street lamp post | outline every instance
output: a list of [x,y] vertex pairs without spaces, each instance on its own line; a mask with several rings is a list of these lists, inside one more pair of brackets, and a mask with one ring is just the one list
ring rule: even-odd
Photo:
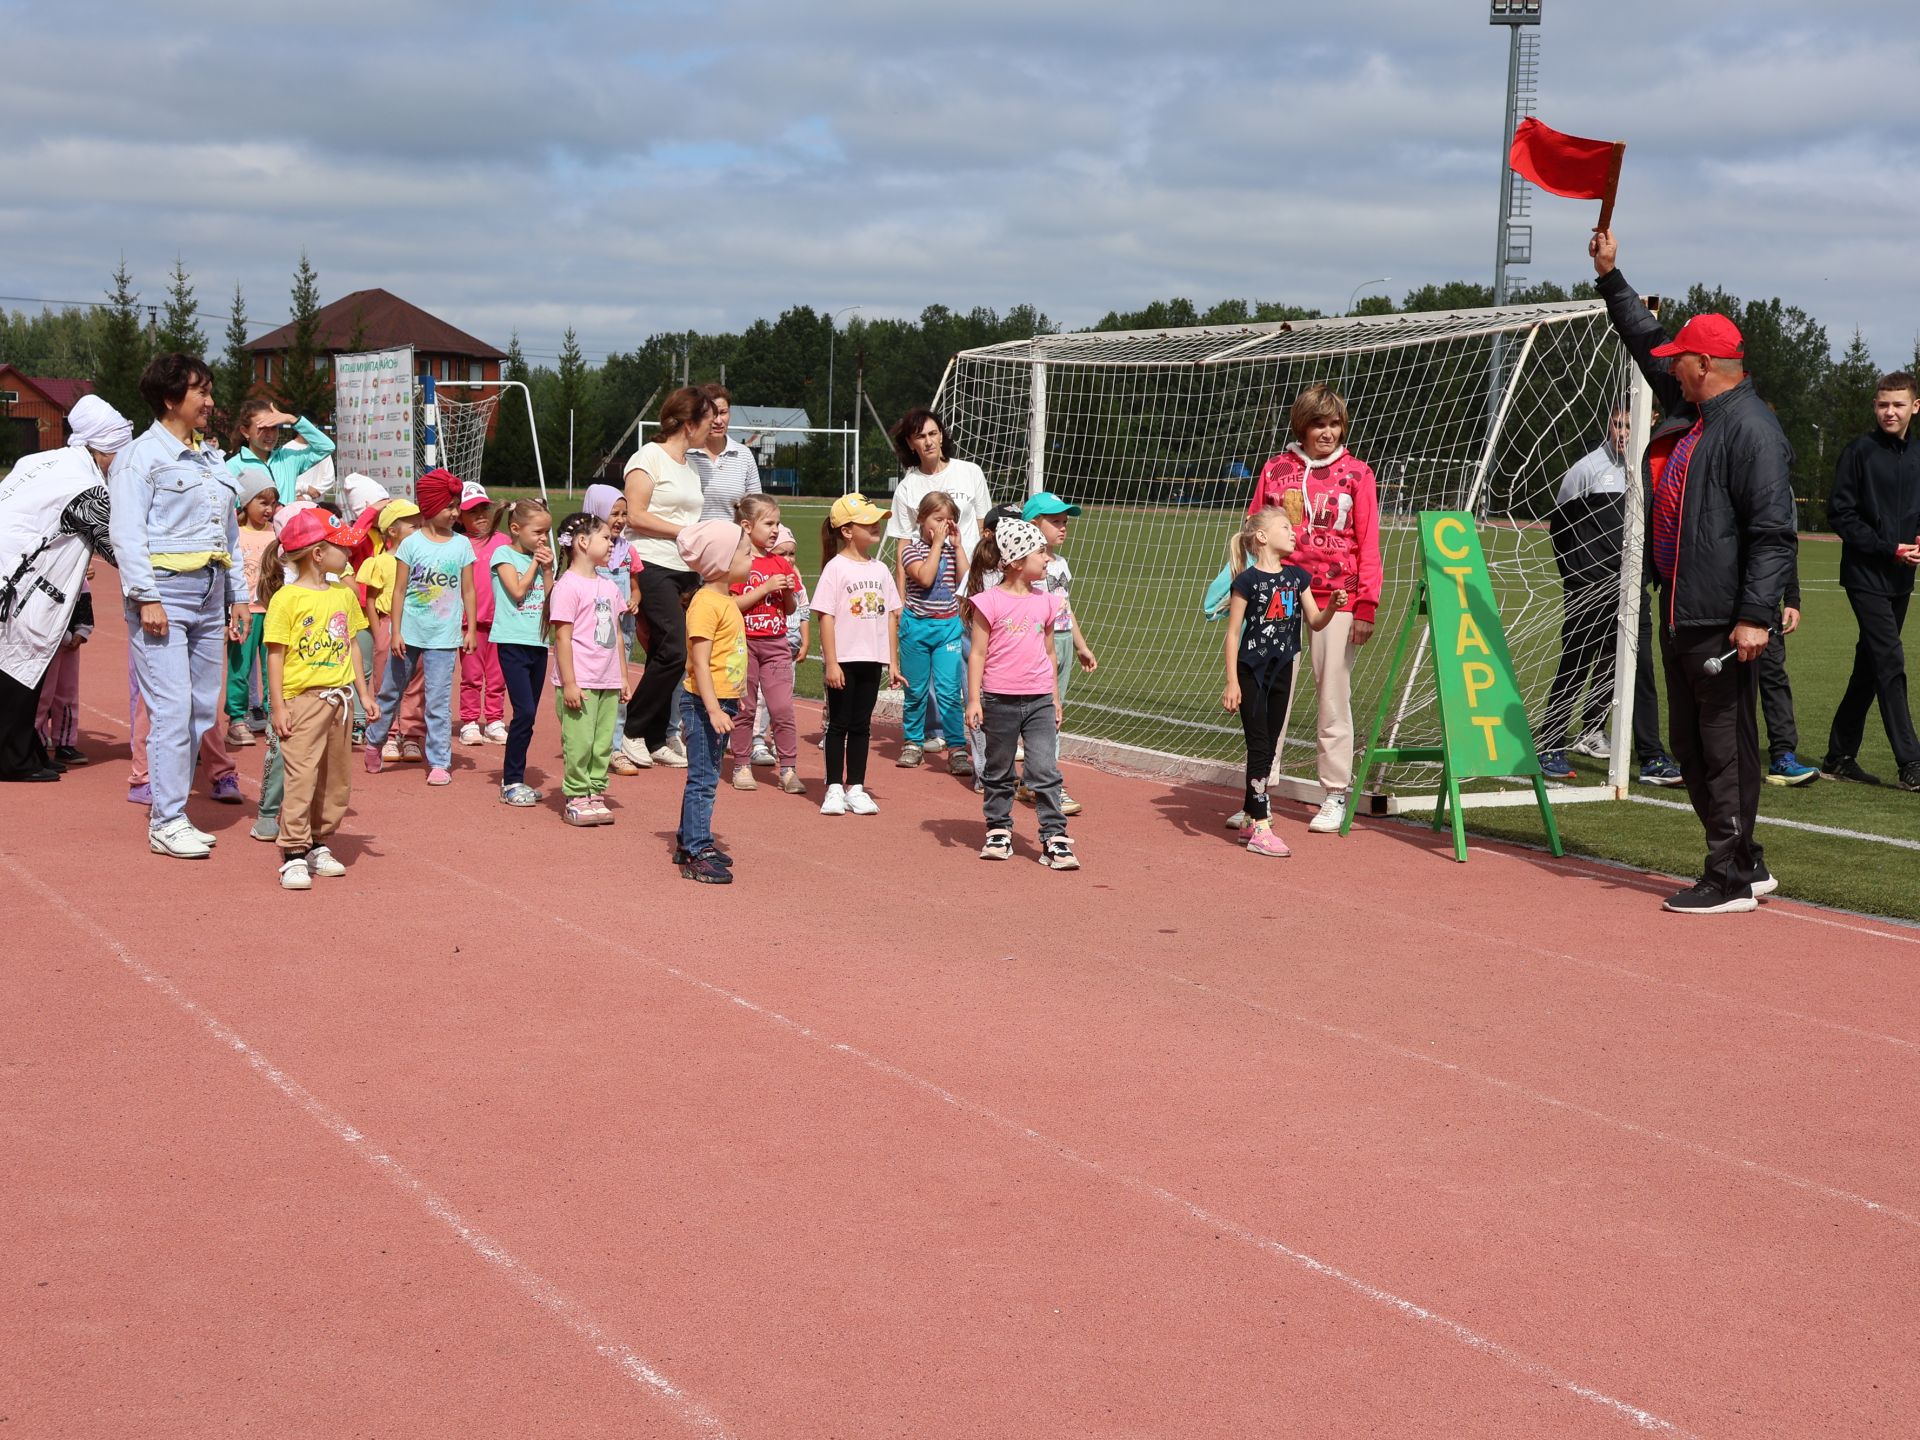
[[[831,427],[834,407],[834,360],[837,329],[835,322],[838,316],[861,309],[862,305],[854,304],[829,313],[830,348],[829,353],[829,377],[827,415],[827,424]],[[841,481],[844,488],[846,477],[846,446],[842,436]]]
[[1363,290],[1376,285],[1384,285],[1390,283],[1392,276],[1385,276],[1365,281],[1355,287],[1350,294],[1347,310],[1343,313],[1350,316],[1359,293]]

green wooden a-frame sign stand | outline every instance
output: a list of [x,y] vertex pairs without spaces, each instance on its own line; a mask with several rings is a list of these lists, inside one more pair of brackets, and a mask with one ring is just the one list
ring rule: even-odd
[[[1450,819],[1456,861],[1466,862],[1467,851],[1460,797],[1460,781],[1476,777],[1529,777],[1553,855],[1564,853],[1505,641],[1498,606],[1472,515],[1456,512],[1421,512],[1418,517],[1420,576],[1417,597],[1405,616],[1359,768],[1360,789],[1374,767],[1404,762],[1438,762],[1444,770],[1432,821],[1435,831]],[[1407,662],[1407,649],[1421,623],[1426,623],[1443,741],[1439,746],[1380,746],[1379,741]],[[1350,831],[1354,807],[1349,805],[1341,834]]]

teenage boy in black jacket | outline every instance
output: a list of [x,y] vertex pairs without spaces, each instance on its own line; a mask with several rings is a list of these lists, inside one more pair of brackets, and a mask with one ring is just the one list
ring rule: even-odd
[[1754,910],[1757,896],[1777,888],[1753,831],[1763,774],[1756,709],[1758,667],[1795,563],[1797,537],[1789,470],[1792,453],[1782,429],[1745,372],[1741,334],[1724,315],[1695,316],[1670,343],[1657,320],[1616,269],[1617,241],[1605,231],[1595,234],[1589,248],[1610,320],[1668,417],[1647,455],[1653,494],[1647,537],[1660,585],[1659,630],[1668,694],[1672,747],[1709,845],[1701,881],[1665,901],[1665,909],[1686,915]]
[[1916,406],[1916,381],[1907,373],[1893,373],[1880,380],[1874,404],[1876,429],[1851,442],[1840,458],[1828,507],[1829,520],[1843,543],[1839,576],[1860,627],[1852,674],[1833,721],[1823,771],[1836,778],[1877,785],[1880,780],[1861,769],[1856,760],[1869,706],[1876,698],[1894,755],[1901,789],[1920,792],[1920,744],[1909,709],[1901,633],[1920,564],[1920,448],[1910,443],[1909,430]]

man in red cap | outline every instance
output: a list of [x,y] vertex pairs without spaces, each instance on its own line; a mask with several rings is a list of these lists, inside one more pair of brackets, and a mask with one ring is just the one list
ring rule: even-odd
[[1660,589],[1659,631],[1668,693],[1671,748],[1706,834],[1708,849],[1701,881],[1665,901],[1665,909],[1687,915],[1754,910],[1759,896],[1777,888],[1754,830],[1763,775],[1756,711],[1758,665],[1796,563],[1797,534],[1789,471],[1792,453],[1781,426],[1746,375],[1742,334],[1724,314],[1696,315],[1672,339],[1616,269],[1618,245],[1610,230],[1596,233],[1589,248],[1611,323],[1651,387],[1665,418],[1648,446],[1644,469],[1651,488],[1647,547]]

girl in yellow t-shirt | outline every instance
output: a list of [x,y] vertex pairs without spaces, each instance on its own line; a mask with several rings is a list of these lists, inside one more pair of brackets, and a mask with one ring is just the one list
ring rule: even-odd
[[[347,871],[327,845],[343,818],[350,799],[352,693],[357,691],[370,723],[379,717],[372,688],[360,670],[354,636],[368,627],[352,588],[329,577],[349,564],[349,552],[363,537],[362,531],[317,508],[295,514],[262,556],[260,595],[267,603],[265,628],[271,725],[285,773],[278,842],[282,855],[279,883],[286,890],[310,890],[312,876],[342,877]],[[295,579],[283,581],[282,560],[294,567]]]

